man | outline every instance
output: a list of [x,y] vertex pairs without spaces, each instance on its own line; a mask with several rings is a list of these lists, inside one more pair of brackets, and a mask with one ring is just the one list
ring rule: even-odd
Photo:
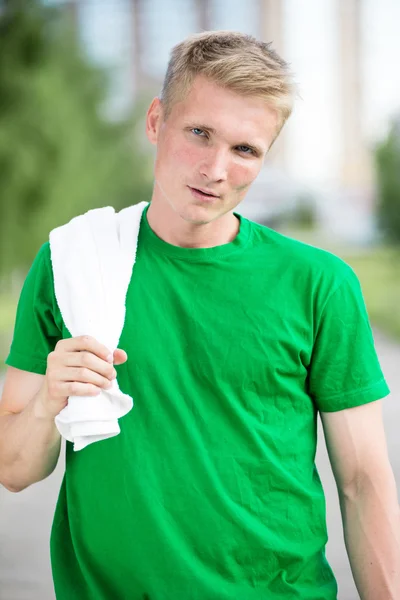
[[395,483],[387,455],[379,399],[389,394],[377,358],[357,278],[347,265],[329,253],[304,245],[242,218],[234,212],[262,167],[265,156],[292,109],[294,87],[286,64],[267,45],[245,35],[229,32],[207,32],[192,36],[173,49],[161,97],[153,100],[147,115],[147,136],[157,148],[154,193],[140,225],[137,258],[127,296],[126,319],[118,350],[113,355],[95,339],[84,337],[70,339],[55,301],[48,243],[42,247],[28,276],[20,299],[0,417],[0,481],[15,492],[49,475],[56,465],[61,443],[53,419],[73,395],[97,394],[118,374],[119,387],[134,398],[135,406],[120,422],[121,434],[75,453],[67,443],[66,470],[53,523],[50,551],[57,599],[245,600],[274,599],[334,600],[338,587],[324,554],[327,538],[323,492],[315,465],[317,415],[320,411],[339,493],[347,548],[357,587],[363,600],[400,599],[399,511]]

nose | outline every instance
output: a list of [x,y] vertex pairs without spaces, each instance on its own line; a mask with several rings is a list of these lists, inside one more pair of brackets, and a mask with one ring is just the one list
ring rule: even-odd
[[228,167],[228,159],[229,161],[228,153],[223,149],[208,148],[206,155],[200,166],[200,172],[204,179],[210,182],[216,183],[225,181],[227,179]]

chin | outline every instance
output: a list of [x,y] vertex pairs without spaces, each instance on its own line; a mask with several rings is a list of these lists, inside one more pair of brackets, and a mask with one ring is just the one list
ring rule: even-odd
[[183,208],[183,209],[178,211],[178,213],[182,219],[189,223],[196,224],[200,225],[209,223],[217,219],[220,215],[214,210],[210,207],[206,207],[194,205]]

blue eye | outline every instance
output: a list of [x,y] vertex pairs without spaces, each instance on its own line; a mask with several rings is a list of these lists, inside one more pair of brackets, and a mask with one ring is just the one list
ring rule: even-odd
[[237,147],[239,151],[244,153],[247,154],[252,154],[254,153],[252,148],[245,146],[239,146]]
[[197,136],[201,136],[199,135],[203,134],[205,135],[205,133],[202,129],[198,128],[194,128],[190,130]]

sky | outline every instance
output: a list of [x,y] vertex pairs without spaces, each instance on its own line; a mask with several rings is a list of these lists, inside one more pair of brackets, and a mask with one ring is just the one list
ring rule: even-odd
[[[287,166],[293,177],[312,183],[332,182],[337,178],[340,167],[341,138],[340,131],[340,71],[337,29],[337,10],[343,0],[285,0],[285,43],[284,58],[290,62],[300,89],[301,98],[297,102],[295,111],[287,125]],[[400,36],[397,29],[400,19],[400,0],[360,0],[362,4],[362,81],[364,100],[360,109],[366,143],[371,146],[385,135],[390,117],[400,110],[400,70],[397,65],[400,55]],[[129,0],[82,0],[80,12],[81,33],[88,55],[97,62],[114,68],[114,73],[110,110],[117,113],[127,106],[134,90],[130,58],[132,49],[130,36],[132,28]],[[149,20],[146,25],[146,34],[156,51],[147,57],[147,68],[161,75],[166,67],[170,47],[195,29],[192,5],[194,0],[146,0],[146,9],[158,14],[158,20]],[[257,34],[257,0],[213,0],[213,20],[215,28],[239,29],[247,33]]]

